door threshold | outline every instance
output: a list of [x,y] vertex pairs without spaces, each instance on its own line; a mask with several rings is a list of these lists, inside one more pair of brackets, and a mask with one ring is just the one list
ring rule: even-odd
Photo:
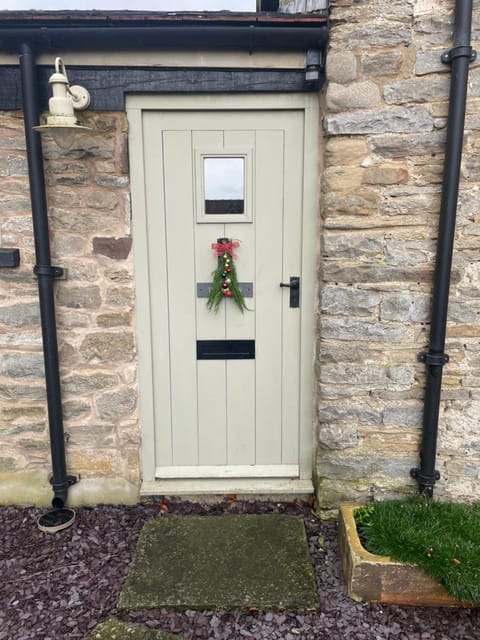
[[258,480],[248,479],[186,479],[162,479],[153,481],[146,481],[141,484],[140,497],[160,495],[171,496],[208,496],[234,494],[239,498],[245,496],[246,499],[254,497],[265,499],[271,496],[273,500],[278,500],[280,496],[284,496],[288,501],[295,497],[306,498],[313,493],[314,488],[311,480],[292,479],[286,480],[276,480],[262,479]]

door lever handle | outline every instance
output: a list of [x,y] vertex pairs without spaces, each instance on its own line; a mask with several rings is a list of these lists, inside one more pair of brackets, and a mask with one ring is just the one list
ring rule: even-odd
[[290,308],[298,308],[300,305],[300,277],[295,276],[291,276],[289,283],[285,283],[281,282],[279,287],[286,288],[290,288]]
[[300,285],[300,282],[298,277],[291,277],[290,279],[290,283],[285,283],[281,282],[279,287],[285,287],[294,289],[298,289]]

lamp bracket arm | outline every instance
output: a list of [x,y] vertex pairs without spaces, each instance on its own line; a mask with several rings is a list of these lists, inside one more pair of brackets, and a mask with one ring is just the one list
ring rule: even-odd
[[82,111],[87,109],[90,104],[90,95],[88,91],[84,88],[78,85],[72,85],[74,86],[67,85],[67,91],[71,98],[73,103],[74,109],[78,111]]

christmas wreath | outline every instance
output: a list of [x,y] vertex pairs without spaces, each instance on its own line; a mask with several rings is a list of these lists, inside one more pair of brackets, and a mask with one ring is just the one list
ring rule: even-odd
[[212,274],[213,279],[213,283],[209,293],[207,304],[208,309],[217,312],[221,303],[224,298],[232,298],[242,312],[247,308],[244,298],[239,286],[234,261],[237,257],[233,250],[239,247],[239,242],[226,238],[218,238],[216,243],[213,242],[211,246],[217,259],[217,267]]

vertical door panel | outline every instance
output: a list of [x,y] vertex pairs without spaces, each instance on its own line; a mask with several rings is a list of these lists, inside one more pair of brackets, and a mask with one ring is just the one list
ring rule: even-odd
[[[290,290],[284,287],[281,291],[283,307],[282,357],[283,387],[281,396],[282,408],[282,464],[291,464],[299,461],[299,431],[291,429],[291,424],[300,424],[300,330],[301,308],[290,308]],[[302,227],[298,215],[303,209],[303,170],[299,172],[298,161],[303,155],[303,120],[300,113],[293,114],[284,130],[286,143],[285,158],[284,200],[285,212],[283,223],[283,233],[288,250],[284,253],[284,262],[281,282],[289,282],[290,276],[301,276],[302,240]],[[300,284],[300,306],[303,291],[301,279]]]
[[[148,270],[151,324],[152,390],[154,400],[155,442],[155,451],[156,465],[167,466],[173,464],[172,434],[171,427],[170,350],[169,314],[165,311],[168,304],[168,277],[165,217],[164,170],[164,158],[162,140],[162,130],[159,124],[159,117],[157,113],[146,112],[143,116],[143,135],[145,150],[145,200],[147,224]],[[152,259],[153,254],[156,258]]]
[[196,300],[195,282],[193,208],[194,195],[190,171],[184,169],[192,166],[191,147],[191,135],[189,131],[163,131],[165,195],[166,239],[168,274],[168,301],[171,380],[173,465],[198,465],[197,409],[196,402],[197,375],[195,358],[196,346],[195,340],[196,330],[195,304]]
[[282,131],[257,131],[256,158],[256,229],[257,236],[256,255],[256,338],[257,342],[256,363],[257,394],[256,399],[257,428],[256,433],[256,463],[262,465],[281,465],[282,435],[281,395],[282,391],[282,355],[281,351],[283,314],[281,290],[279,286],[282,271],[283,255],[283,189],[278,187],[284,183],[284,143]]

